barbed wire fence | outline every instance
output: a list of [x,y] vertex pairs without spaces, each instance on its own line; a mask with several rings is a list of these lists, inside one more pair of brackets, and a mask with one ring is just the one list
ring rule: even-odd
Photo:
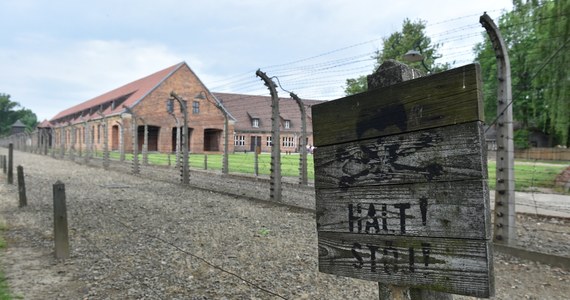
[[[382,39],[374,39],[304,59],[263,67],[264,71],[279,79],[285,88],[295,92],[303,99],[328,100],[343,97],[346,78],[369,74],[374,69],[376,49],[365,49],[376,45]],[[569,255],[556,246],[545,245],[541,235],[549,236],[552,241],[560,244],[568,241],[566,232],[557,228],[570,226],[566,221],[552,220],[543,210],[570,213],[569,207],[552,200],[540,201],[543,192],[549,192],[553,189],[551,178],[568,168],[568,161],[549,163],[536,158],[517,163],[514,169],[518,192],[529,194],[527,198],[517,197],[516,202],[517,207],[526,208],[525,215],[518,215],[524,225],[519,229],[528,233],[520,245],[543,251],[558,249],[564,255]],[[56,158],[74,160],[78,163],[101,166],[108,164],[108,168],[130,174],[133,161],[133,152],[120,151],[126,147],[104,147],[101,134],[95,134],[99,127],[89,127],[78,124],[55,129],[55,132],[45,131],[19,134],[2,139],[1,144],[13,143],[16,150],[51,156]],[[446,57],[455,65],[470,62],[461,58],[472,51],[472,39],[482,36],[483,30],[477,22],[473,24],[441,31],[432,35],[435,43],[449,44]],[[228,153],[230,175],[245,174],[246,181],[255,178],[268,178],[271,173],[271,160],[269,154],[247,151]],[[180,176],[180,152],[160,153],[150,150],[147,154],[148,163],[140,164],[140,176],[178,183]],[[212,91],[242,94],[244,98],[252,96],[263,96],[269,99],[266,87],[261,84],[252,71],[240,74],[212,83]],[[206,179],[192,178],[198,187],[209,188],[207,181],[208,171],[222,172],[222,155],[209,153],[205,154],[191,153],[189,157],[191,174],[205,174]],[[299,152],[282,149],[281,166],[285,180],[294,183],[299,174]],[[232,193],[242,195],[251,187],[234,185]],[[85,232],[84,239],[95,248],[102,248]],[[491,158],[489,172],[489,183],[493,189],[493,171]],[[308,178],[314,178],[311,158],[309,159]],[[346,55],[346,50],[362,49],[359,54]],[[144,233],[143,229],[134,231],[115,222],[131,233]],[[154,241],[169,244],[169,240],[160,240],[156,234]],[[535,65],[539,68],[549,61],[537,61]],[[171,128],[180,128],[173,117]],[[144,278],[132,277],[144,286]],[[113,261],[114,254],[101,251]],[[239,144],[235,137],[230,136],[229,142]],[[509,103],[516,105],[517,93]],[[267,198],[264,193],[249,196]],[[270,105],[269,101],[258,105],[266,107]],[[94,159],[80,159],[89,156],[91,152]],[[454,23],[449,20],[435,25]],[[140,150],[141,159],[143,154],[142,144]],[[175,250],[183,253],[185,248]],[[172,143],[178,144],[175,136]],[[56,137],[62,142],[56,144]],[[542,22],[538,17],[535,22]],[[568,182],[561,182],[563,187]],[[202,148],[204,144],[195,145]],[[522,164],[529,168],[521,168]],[[122,215],[120,219],[129,217]]]
[[[175,216],[168,211],[170,206],[185,207],[184,198],[168,194],[168,199],[143,199],[144,206],[132,206],[124,202],[132,199],[120,199],[128,192],[118,196],[115,190],[135,188],[143,193],[155,194],[155,188],[103,182],[95,178],[91,178],[94,184],[84,185],[79,189],[69,188],[68,215],[70,219],[72,246],[72,258],[81,259],[94,255],[101,257],[86,271],[88,280],[95,282],[107,281],[135,282],[130,285],[135,287],[132,291],[128,290],[129,296],[163,299],[176,295],[187,295],[195,293],[196,285],[192,278],[199,273],[207,275],[209,281],[227,280],[224,285],[236,286],[243,285],[248,286],[250,290],[240,291],[248,295],[268,295],[282,299],[288,298],[271,290],[271,284],[267,282],[260,283],[239,274],[241,268],[238,264],[228,267],[215,262],[220,261],[220,257],[212,257],[202,245],[194,245],[185,240],[170,240],[170,234],[180,230],[180,218],[185,217],[188,222],[198,222],[183,211]],[[32,209],[17,212],[24,215],[14,222],[25,222],[26,228],[38,236],[45,236],[46,229],[52,227],[53,221],[52,206],[50,194],[33,189],[30,195]],[[39,190],[47,190],[53,183],[45,176],[33,174],[28,174],[30,186],[43,186]],[[108,196],[103,199],[94,197],[95,190]],[[52,240],[41,240],[44,247],[49,248]],[[214,269],[218,274],[210,274]],[[117,284],[116,289],[121,289]]]

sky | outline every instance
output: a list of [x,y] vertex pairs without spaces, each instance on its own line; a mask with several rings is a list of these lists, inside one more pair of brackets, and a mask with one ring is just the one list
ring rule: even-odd
[[283,89],[278,91],[280,96],[288,96],[284,90],[294,91],[300,98],[330,100],[342,97],[345,79],[373,73],[374,62],[371,56],[382,47],[382,39],[401,29],[404,19],[425,21],[427,35],[440,45],[438,62],[451,62],[455,67],[473,62],[472,47],[482,40],[484,30],[479,23],[479,16],[486,11],[497,23],[502,11],[512,9],[511,0],[434,0],[430,1],[344,0],[289,0],[285,1],[259,0],[151,0],[99,0],[95,1],[57,0],[1,0],[0,8],[0,93],[9,94],[12,100],[36,113],[38,120],[50,119],[60,111],[155,72],[185,61],[211,91],[261,95],[270,94],[254,73],[258,68],[277,80]]

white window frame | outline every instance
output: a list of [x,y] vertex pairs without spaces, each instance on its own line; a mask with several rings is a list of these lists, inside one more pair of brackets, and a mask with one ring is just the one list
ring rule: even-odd
[[272,138],[271,136],[267,136],[266,139],[266,145],[267,147],[271,147],[272,145]]
[[245,136],[243,135],[236,135],[234,138],[234,146],[245,146]]
[[252,127],[257,128],[259,128],[259,119],[257,118],[253,118],[252,121]]
[[290,137],[286,136],[282,138],[282,146],[290,148],[290,147],[294,147],[294,137]]

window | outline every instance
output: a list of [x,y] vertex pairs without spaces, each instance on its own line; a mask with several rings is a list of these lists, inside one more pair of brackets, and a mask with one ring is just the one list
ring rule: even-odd
[[292,137],[283,137],[282,140],[282,146],[285,147],[294,147],[294,138]]
[[286,129],[290,129],[291,128],[291,124],[290,120],[285,120],[284,128]]
[[252,121],[252,127],[257,128],[259,128],[259,119],[257,118],[253,118]]
[[192,108],[193,115],[194,114],[198,114],[199,112],[199,102],[197,101],[193,101]]
[[244,146],[245,144],[245,136],[241,135],[243,136],[235,136],[234,139],[234,145],[237,146]]
[[272,138],[273,137],[270,136],[266,137],[266,145],[267,147],[271,147],[272,145]]

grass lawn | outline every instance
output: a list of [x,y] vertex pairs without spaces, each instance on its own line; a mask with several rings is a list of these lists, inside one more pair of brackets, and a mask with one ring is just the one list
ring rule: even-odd
[[[562,172],[568,165],[568,161],[564,164],[557,164],[547,165],[536,163],[533,161],[520,161],[516,160],[514,165],[515,187],[515,191],[522,191],[527,190],[532,187],[545,188],[555,188],[555,182],[556,176]],[[489,185],[491,189],[495,189],[496,171],[496,161],[489,161],[488,163]]]
[[[254,174],[254,154],[250,152],[246,153],[238,153],[230,154],[228,158],[229,168],[229,173],[239,173]],[[294,177],[299,176],[299,154],[294,154],[290,155],[281,155],[282,176],[289,177]],[[162,165],[168,165],[170,159],[170,164],[175,165],[175,154],[170,155],[161,153],[149,153],[148,158],[149,164]],[[258,168],[259,174],[268,175],[270,174],[271,155],[267,153],[258,155]],[[213,170],[222,170],[222,154],[207,154],[207,168]],[[205,169],[205,154],[189,154],[190,169]],[[314,171],[312,155],[308,155],[308,175],[309,179],[314,179]],[[118,152],[110,152],[110,159],[118,160],[120,156]],[[132,161],[132,154],[125,154],[125,160]],[[139,155],[139,161],[142,162],[142,155]],[[101,158],[102,154],[99,153],[96,155]]]
[[[545,188],[555,188],[554,181],[557,175],[565,169],[570,163],[562,161],[548,161],[540,162],[524,160],[515,160],[515,189],[518,191],[525,191],[532,187]],[[229,172],[236,173],[254,174],[254,154],[250,152],[246,153],[235,153],[229,155]],[[299,154],[281,155],[282,176],[289,177],[295,177],[299,176]],[[149,163],[159,165],[168,165],[170,160],[171,165],[175,165],[175,155],[170,155],[158,153],[151,153],[149,156]],[[258,155],[259,174],[266,175],[270,175],[270,164],[271,160],[269,152]],[[207,154],[207,169],[222,170],[222,154]],[[191,154],[189,159],[191,169],[205,169],[205,154]],[[488,161],[489,184],[491,189],[495,189],[496,161]],[[314,179],[313,155],[308,155],[308,175],[309,179]],[[112,159],[119,160],[119,152],[111,152],[110,156]],[[132,154],[126,154],[126,160],[132,160]],[[139,159],[142,161],[142,154]]]

